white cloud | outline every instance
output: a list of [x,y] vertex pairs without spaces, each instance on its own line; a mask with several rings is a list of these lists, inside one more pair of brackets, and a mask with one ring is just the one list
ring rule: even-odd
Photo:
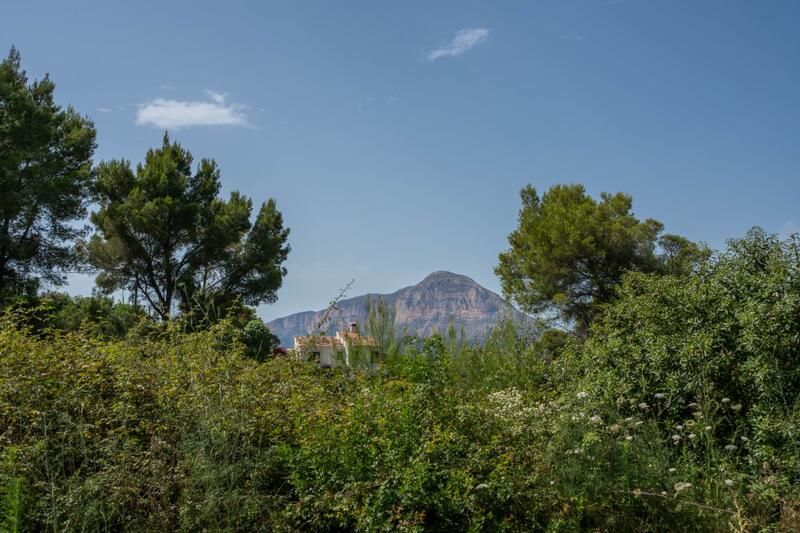
[[97,111],[100,112],[108,113],[112,112],[112,109],[103,107],[96,107]]
[[427,55],[429,61],[434,61],[440,58],[450,56],[460,56],[478,44],[484,41],[488,38],[490,31],[485,28],[466,28],[458,31],[452,41],[444,47],[429,52]]
[[215,102],[219,104],[224,104],[225,100],[229,93],[220,93],[215,91],[209,90],[205,90],[206,94]]
[[230,104],[226,103],[227,94],[210,91],[206,91],[211,101],[185,101],[157,98],[139,106],[136,118],[136,123],[142,125],[152,125],[160,128],[175,129],[196,126],[223,125],[234,126],[247,126],[248,122],[245,113],[246,106],[234,103]]

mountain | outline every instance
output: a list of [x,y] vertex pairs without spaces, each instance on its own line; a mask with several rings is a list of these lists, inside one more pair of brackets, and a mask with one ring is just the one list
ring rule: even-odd
[[[396,325],[399,332],[404,330],[412,334],[427,335],[436,330],[445,332],[451,319],[459,330],[462,326],[468,338],[478,338],[483,337],[500,318],[510,316],[516,320],[524,317],[498,295],[465,276],[444,271],[438,271],[429,275],[418,284],[400,289],[392,294],[368,294],[338,301],[324,332],[329,333],[344,328],[353,320],[363,325],[365,321],[367,298],[381,299],[388,305],[393,306],[396,312]],[[281,339],[282,346],[292,346],[294,336],[308,334],[324,316],[323,310],[302,312],[271,321],[267,324],[271,331]]]

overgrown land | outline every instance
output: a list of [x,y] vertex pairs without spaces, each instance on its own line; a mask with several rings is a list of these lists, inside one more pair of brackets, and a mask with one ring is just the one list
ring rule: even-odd
[[[54,104],[52,81],[28,82],[14,49],[0,66],[0,328],[0,531],[351,531],[797,531],[800,525],[800,243],[795,237],[782,240],[756,228],[718,252],[664,231],[660,222],[635,218],[630,196],[604,194],[596,201],[578,185],[556,186],[540,195],[532,186],[523,190],[519,221],[496,268],[506,297],[537,319],[501,322],[482,343],[465,342],[454,329],[425,338],[401,335],[393,329],[391,312],[379,302],[370,308],[366,331],[381,345],[378,369],[324,368],[301,354],[272,356],[274,338],[252,308],[275,300],[284,276],[289,234],[273,199],[264,203],[251,222],[252,201],[236,193],[220,198],[220,171],[211,159],[193,166],[192,154],[167,137],[134,170],[126,160],[93,164],[94,128],[88,119]],[[44,291],[78,268],[97,272],[98,295],[75,297]],[[93,235],[76,223],[92,208]],[[126,293],[125,303],[106,295]]]

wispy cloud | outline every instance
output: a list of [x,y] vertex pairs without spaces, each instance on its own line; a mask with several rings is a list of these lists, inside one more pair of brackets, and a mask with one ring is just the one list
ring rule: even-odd
[[167,84],[163,84],[158,86],[158,88],[162,90],[173,91],[175,90],[175,87],[173,85]]
[[108,113],[112,112],[112,109],[110,108],[102,107],[98,107],[96,108],[98,112]]
[[248,126],[247,117],[244,112],[247,106],[233,103],[226,103],[227,94],[210,91],[206,91],[210,101],[183,101],[168,99],[156,98],[139,106],[136,118],[136,123],[142,125],[150,125],[161,128],[172,129],[180,129],[185,127],[222,125],[233,126]]
[[214,91],[210,90],[206,90],[205,92],[209,98],[215,102],[221,105],[223,104],[229,93],[221,93]]
[[489,37],[490,30],[485,28],[466,28],[458,31],[450,43],[441,48],[430,51],[427,55],[428,61],[435,61],[443,57],[452,56],[460,56],[475,46],[484,41]]

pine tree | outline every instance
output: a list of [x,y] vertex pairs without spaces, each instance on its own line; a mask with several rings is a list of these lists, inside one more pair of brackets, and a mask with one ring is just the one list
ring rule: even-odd
[[95,149],[95,130],[92,122],[69,107],[65,110],[54,103],[53,95],[55,86],[47,76],[30,84],[22,68],[19,51],[13,48],[0,67],[0,302],[14,294],[36,292],[41,280],[54,284],[63,284],[65,272],[80,263],[71,244],[85,231],[74,223],[85,216],[89,189],[93,175],[91,159]]
[[96,283],[106,293],[124,287],[147,304],[163,319],[170,319],[178,305],[185,312],[197,307],[214,307],[216,314],[236,301],[249,305],[275,301],[286,269],[282,266],[290,250],[287,241],[289,230],[284,228],[281,214],[272,198],[262,205],[254,222],[250,221],[253,201],[234,191],[226,201],[220,197],[220,172],[213,160],[203,159],[192,173],[192,155],[165,134],[161,148],[149,150],[144,163],[137,166],[135,172],[127,160],[100,163],[95,194],[101,208],[90,217],[99,231],[87,245],[90,261],[100,272]]

